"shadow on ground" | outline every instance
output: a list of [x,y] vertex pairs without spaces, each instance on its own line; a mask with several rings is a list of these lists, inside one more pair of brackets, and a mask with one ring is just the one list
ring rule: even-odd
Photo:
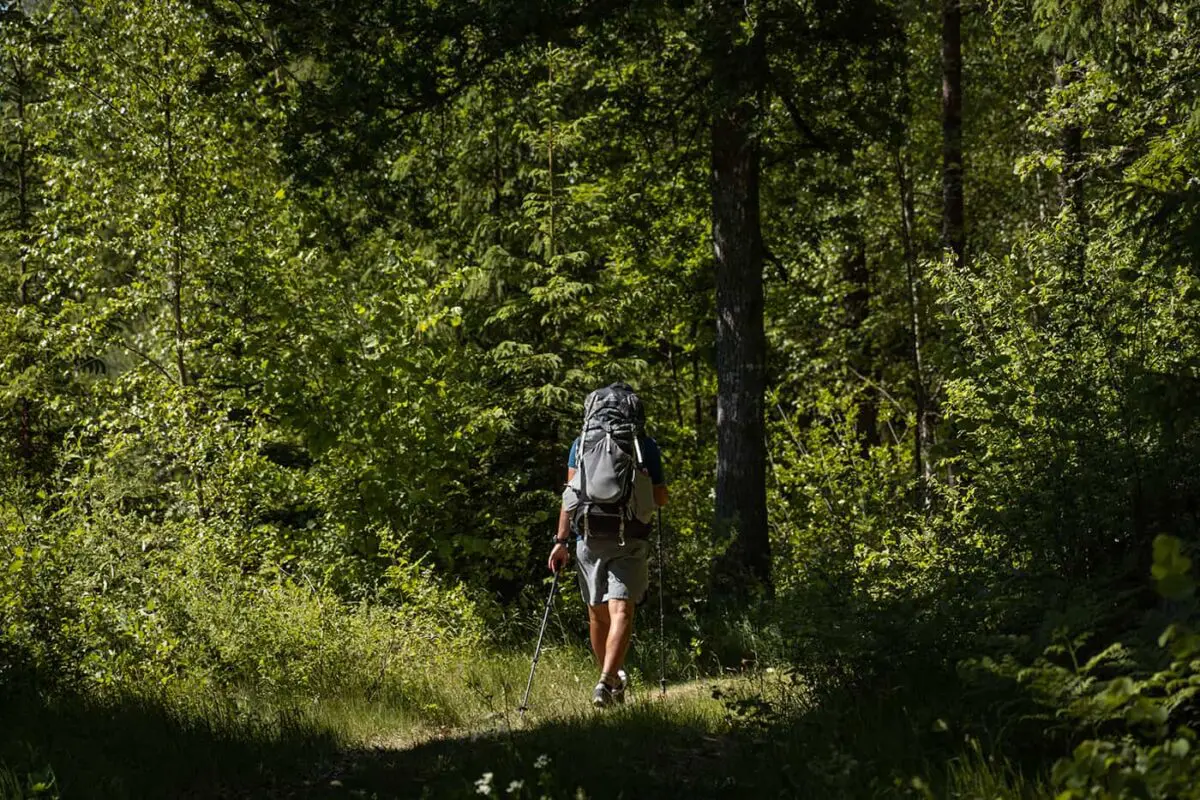
[[574,798],[581,789],[588,798],[712,797],[739,794],[762,797],[779,795],[778,768],[773,775],[745,775],[735,762],[744,761],[751,743],[728,735],[718,734],[702,723],[674,721],[651,710],[619,710],[548,723],[526,730],[499,730],[483,735],[438,740],[404,750],[378,749],[345,754],[344,769],[334,785],[311,786],[311,797],[339,797],[358,790],[363,796],[392,797],[457,797],[482,796],[481,783],[491,786],[490,796]]
[[[101,701],[73,696],[51,698],[31,690],[0,700],[0,797],[42,796],[72,798],[180,798],[289,796],[300,775],[332,770],[338,746],[334,737],[308,726],[298,714],[285,712],[268,714],[239,709],[235,704],[211,705],[192,703],[182,709],[142,699]],[[38,792],[37,784],[52,781],[53,786]]]
[[856,693],[784,715],[752,696],[710,700],[708,687],[696,684],[690,697],[678,691],[665,702],[647,700],[598,713],[585,706],[553,709],[550,718],[522,724],[514,713],[498,716],[486,733],[448,735],[412,746],[349,747],[296,712],[253,712],[232,706],[191,704],[181,709],[145,701],[103,702],[73,698],[50,701],[31,694],[0,704],[0,799],[24,792],[51,767],[57,783],[53,795],[69,798],[481,798],[576,798],[654,798],[753,797],[838,798],[911,796],[913,776],[939,773],[954,749],[946,734],[930,734],[932,720],[914,716],[896,696]]
[[346,748],[293,713],[267,715],[221,706],[176,709],[145,700],[103,702],[75,697],[50,700],[32,693],[0,702],[0,796],[35,794],[30,789],[52,772],[56,784],[46,796],[94,798],[309,797],[332,798],[481,797],[478,781],[490,772],[491,797],[576,797],[579,788],[589,797],[776,796],[788,793],[779,766],[754,771],[756,745],[752,739],[715,733],[712,719],[649,702],[599,713],[583,707],[561,719],[523,728],[515,714],[486,733],[438,739],[411,747]]

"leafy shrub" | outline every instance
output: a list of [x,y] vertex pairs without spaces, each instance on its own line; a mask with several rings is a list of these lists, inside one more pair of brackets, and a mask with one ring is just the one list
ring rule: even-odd
[[0,606],[4,622],[0,645],[13,655],[0,679],[10,682],[22,679],[11,665],[25,665],[26,675],[53,676],[55,683],[118,692],[156,690],[176,684],[223,687],[276,696],[322,697],[330,694],[405,702],[426,690],[422,666],[437,658],[450,658],[482,640],[482,622],[462,587],[443,586],[421,565],[395,557],[382,590],[390,602],[347,601],[311,577],[280,572],[244,574],[225,562],[226,541],[239,533],[219,523],[164,522],[155,525],[131,516],[71,521],[65,514],[52,519],[32,510],[21,513],[5,506],[0,517],[5,528],[6,565],[0,572]]
[[206,679],[267,695],[346,696],[395,699],[416,698],[429,690],[421,667],[437,657],[453,657],[481,640],[482,630],[469,603],[458,589],[443,592],[439,607],[393,607],[364,601],[350,605],[326,590],[289,580],[258,584],[232,581],[217,587],[189,586],[179,599],[179,617],[187,620],[189,639],[184,656]]
[[1067,256],[1074,243],[1068,224],[1032,233],[1005,258],[981,257],[969,273],[941,270],[935,275],[961,343],[962,366],[947,388],[947,410],[956,419],[962,447],[959,463],[971,480],[974,499],[973,522],[992,535],[1012,567],[1074,579],[1098,578],[1126,560],[1143,563],[1154,534],[1161,531],[1188,538],[1197,532],[1193,498],[1200,492],[1200,406],[1192,375],[1200,350],[1195,334],[1200,316],[1200,292],[1191,270],[1154,264],[1153,256],[1170,256],[1117,223],[1091,240],[1083,266],[1075,267]]
[[1011,657],[1000,663],[985,660],[978,663],[993,673],[1018,682],[1045,712],[1037,716],[1053,732],[1066,733],[1066,740],[1076,742],[1070,754],[1055,763],[1051,780],[1061,791],[1059,798],[1200,798],[1200,751],[1196,749],[1197,694],[1200,690],[1200,636],[1194,629],[1196,607],[1190,562],[1179,540],[1163,535],[1155,540],[1153,574],[1160,592],[1173,604],[1179,619],[1168,626],[1158,640],[1158,651],[1114,642],[1085,658],[1088,635],[1059,634],[1059,640],[1027,667]]
[[779,646],[773,656],[801,668],[810,686],[834,686],[849,681],[890,681],[916,662],[948,664],[969,650],[988,610],[986,591],[994,591],[996,567],[988,538],[971,525],[975,498],[972,489],[931,483],[929,508],[916,507],[910,443],[892,442],[862,447],[858,427],[858,400],[854,395],[819,392],[806,429],[800,429],[784,417],[777,426],[772,495],[779,521],[774,537],[777,600],[768,614]]

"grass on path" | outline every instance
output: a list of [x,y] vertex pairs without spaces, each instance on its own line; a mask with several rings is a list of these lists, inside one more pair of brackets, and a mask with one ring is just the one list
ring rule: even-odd
[[[634,695],[624,711],[599,716],[589,706],[594,670],[585,654],[564,648],[545,653],[525,718],[517,710],[530,663],[522,654],[494,654],[471,663],[449,663],[413,676],[423,701],[400,704],[369,698],[257,698],[192,689],[145,697],[96,698],[13,691],[0,700],[0,797],[142,797],[457,796],[478,791],[474,781],[488,771],[515,775],[545,751],[556,766],[573,765],[576,749],[597,737],[617,737],[618,728],[630,727],[629,741],[662,738],[675,729],[709,733],[720,725],[720,707],[698,683],[684,691],[673,688],[669,704],[652,703],[648,695]],[[531,779],[551,774],[544,767]]]
[[929,746],[928,723],[885,699],[849,696],[835,704],[810,708],[795,687],[769,675],[671,685],[662,699],[655,681],[643,682],[624,707],[596,711],[589,706],[595,672],[584,653],[563,649],[545,653],[526,717],[517,712],[530,663],[524,655],[492,655],[469,664],[446,664],[420,679],[429,688],[427,702],[402,706],[379,701],[309,698],[289,701],[179,694],[154,700],[16,697],[0,707],[0,797],[193,798],[220,797],[423,798],[575,798],[741,797],[853,798],[895,797],[1016,798],[1049,796],[1040,786],[970,750]]

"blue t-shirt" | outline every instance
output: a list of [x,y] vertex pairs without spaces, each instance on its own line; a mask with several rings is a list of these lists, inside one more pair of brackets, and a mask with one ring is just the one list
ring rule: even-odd
[[[638,440],[645,467],[654,485],[662,485],[666,484],[661,452],[655,440],[650,437],[642,436]],[[574,470],[577,466],[577,452],[579,440],[577,437],[573,442],[569,451],[567,467]]]

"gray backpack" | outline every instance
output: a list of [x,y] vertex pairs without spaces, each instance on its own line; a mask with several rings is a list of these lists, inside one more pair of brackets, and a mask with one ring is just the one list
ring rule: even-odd
[[635,520],[648,525],[654,510],[652,483],[644,472],[639,437],[644,434],[645,416],[641,401],[631,387],[623,383],[615,383],[590,393],[585,402],[583,424],[576,451],[576,472],[564,491],[564,508],[573,512],[576,528],[586,536],[591,535],[593,523],[606,533],[615,532],[623,542],[626,522]]

